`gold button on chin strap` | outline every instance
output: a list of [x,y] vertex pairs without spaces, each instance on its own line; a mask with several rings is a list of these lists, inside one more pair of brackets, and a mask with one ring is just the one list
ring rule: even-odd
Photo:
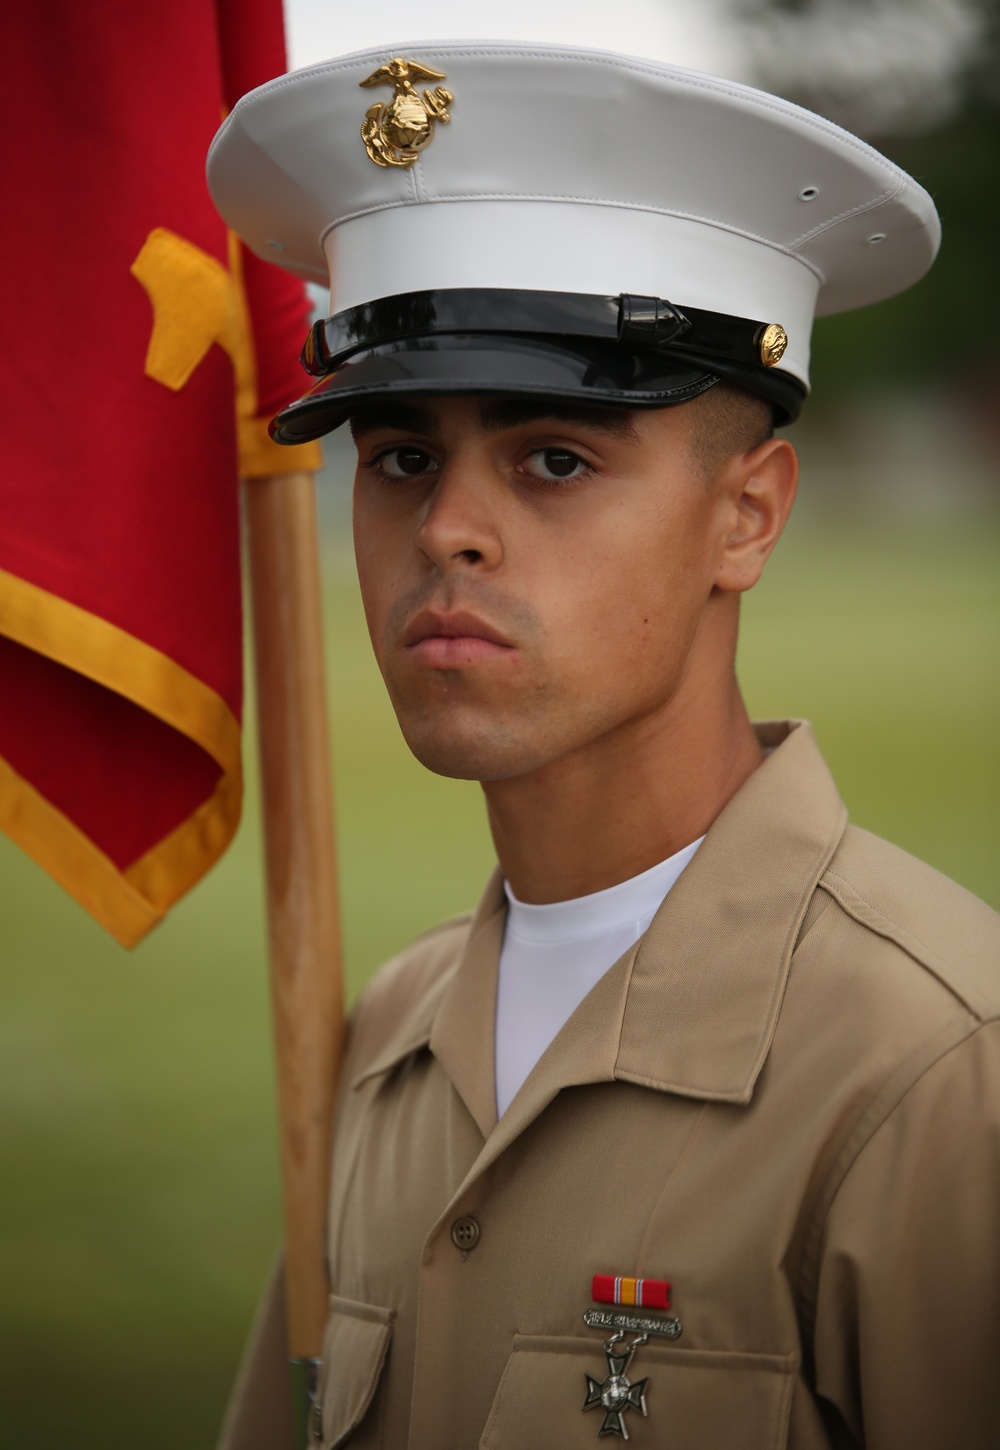
[[762,330],[757,339],[760,359],[765,366],[772,367],[777,365],[783,357],[788,345],[788,334],[782,325],[775,323],[770,323]]

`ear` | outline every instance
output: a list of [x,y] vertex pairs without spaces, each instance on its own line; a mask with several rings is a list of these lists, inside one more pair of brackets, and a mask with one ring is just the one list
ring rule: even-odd
[[721,591],[744,592],[757,583],[765,563],[781,535],[795,499],[799,469],[795,448],[786,439],[770,439],[746,454],[733,456],[724,467],[717,484],[726,500],[726,532],[713,584]]

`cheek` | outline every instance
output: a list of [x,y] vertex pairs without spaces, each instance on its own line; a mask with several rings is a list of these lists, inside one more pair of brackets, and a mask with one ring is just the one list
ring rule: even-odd
[[361,596],[373,643],[377,655],[387,614],[400,588],[401,559],[407,551],[407,541],[402,538],[400,529],[392,527],[392,519],[385,511],[372,508],[363,491],[356,484],[354,497],[353,518],[354,549]]
[[639,529],[609,531],[596,545],[565,553],[558,572],[547,581],[547,591],[566,662],[589,674],[592,689],[603,679],[627,690],[630,682],[639,690],[675,675],[684,662],[711,588],[711,568],[703,532],[690,519],[653,516]]
[[375,549],[364,519],[360,515],[356,504],[354,514],[354,552],[361,596],[369,628],[373,628],[374,616],[377,611],[379,590],[379,575],[374,566],[375,558]]

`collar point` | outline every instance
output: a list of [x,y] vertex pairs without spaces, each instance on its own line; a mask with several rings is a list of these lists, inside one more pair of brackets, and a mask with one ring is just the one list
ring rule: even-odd
[[759,1071],[755,1071],[750,1080],[739,1085],[730,1086],[714,1084],[710,1086],[682,1080],[669,1080],[616,1068],[614,1075],[616,1080],[683,1097],[709,1102],[727,1103],[743,1107],[748,1106],[752,1099]]

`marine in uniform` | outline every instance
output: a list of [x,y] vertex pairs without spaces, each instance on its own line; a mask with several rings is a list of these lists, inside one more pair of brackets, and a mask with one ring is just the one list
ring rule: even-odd
[[[680,1450],[983,1450],[1000,1445],[1000,929],[990,909],[923,864],[851,824],[807,723],[748,723],[733,673],[739,595],[757,580],[795,498],[795,452],[772,428],[793,421],[806,397],[812,316],[872,303],[919,280],[938,248],[937,213],[923,189],[869,147],[820,118],[758,91],[663,64],[555,47],[454,42],[346,57],[279,79],[242,100],[214,142],[208,176],[220,212],[256,252],[331,287],[331,316],[314,327],[302,356],[316,383],[274,421],[276,438],[295,443],[350,421],[359,449],[354,522],[360,579],[375,652],[408,744],[432,770],[482,781],[500,865],[475,912],[427,933],[375,976],[354,1011],[341,1089],[329,1227],[331,1298],[314,1441],[327,1450],[572,1450],[609,1437]],[[280,1450],[289,1444],[278,1281],[263,1302],[224,1432],[225,1450]]]

